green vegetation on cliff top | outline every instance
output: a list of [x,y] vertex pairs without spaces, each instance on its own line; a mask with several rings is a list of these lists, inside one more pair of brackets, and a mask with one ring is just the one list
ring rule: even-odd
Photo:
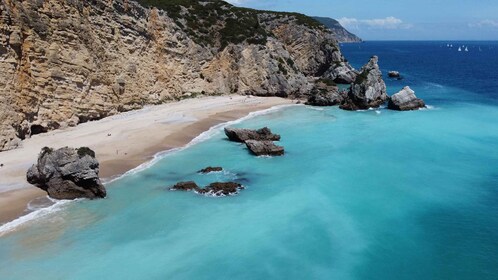
[[236,7],[223,1],[217,0],[202,1],[194,0],[137,0],[143,7],[154,7],[166,11],[171,18],[198,43],[204,45],[218,46],[222,48],[231,43],[238,44],[245,41],[252,44],[265,44],[269,35],[265,29],[261,24],[257,14],[265,13],[274,16],[294,18],[298,24],[304,25],[310,28],[324,28],[324,26],[313,18],[297,13],[276,12],[268,11],[260,11],[252,9]]

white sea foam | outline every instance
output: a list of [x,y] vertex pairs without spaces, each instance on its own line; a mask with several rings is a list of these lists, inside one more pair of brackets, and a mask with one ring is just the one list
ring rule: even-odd
[[36,220],[64,209],[66,205],[74,201],[68,200],[52,200],[56,202],[48,207],[39,209],[32,212],[26,215],[20,217],[10,222],[4,224],[0,226],[0,237],[12,231],[29,222]]
[[271,108],[250,113],[246,116],[233,121],[230,121],[216,125],[207,130],[196,137],[190,142],[185,146],[164,151],[157,153],[153,156],[153,159],[138,166],[121,175],[107,181],[106,184],[110,183],[129,175],[135,174],[151,167],[161,160],[170,155],[188,148],[192,146],[203,142],[222,132],[223,128],[228,126],[237,124],[244,121],[255,117],[264,115],[269,114],[284,108],[298,106],[305,106],[301,104],[289,104],[287,105],[280,105],[272,107]]
[[[105,181],[104,184],[108,184],[126,176],[131,175],[151,167],[159,161],[167,156],[176,152],[180,151],[207,140],[221,132],[221,129],[227,126],[236,124],[255,117],[268,114],[282,109],[288,107],[299,106],[299,104],[291,104],[287,105],[280,105],[272,107],[271,108],[250,113],[246,116],[236,120],[223,123],[214,126],[202,133],[185,146],[160,152],[154,155],[153,159],[121,175]],[[27,214],[0,226],[0,237],[28,223],[62,210],[70,203],[77,200],[56,200],[50,199],[54,204],[50,206],[42,208],[33,207],[27,206],[28,210],[35,210]],[[150,108],[145,108],[141,110],[146,110]]]

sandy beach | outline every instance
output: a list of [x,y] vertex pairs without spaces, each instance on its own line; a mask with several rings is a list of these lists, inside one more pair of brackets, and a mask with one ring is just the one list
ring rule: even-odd
[[101,177],[107,179],[124,173],[151,159],[158,152],[186,145],[197,136],[211,127],[218,124],[243,117],[251,112],[266,109],[277,105],[292,104],[291,100],[273,97],[269,98],[251,97],[234,95],[232,96],[208,97],[184,100],[179,102],[154,106],[113,116],[97,121],[82,124],[74,127],[38,135],[24,141],[21,148],[0,153],[0,179],[0,224],[10,221],[26,213],[26,205],[35,198],[45,196],[46,193],[27,183],[25,177],[26,171],[36,160],[41,148],[46,146],[57,148],[67,146],[74,147],[87,146],[94,150],[101,165]]

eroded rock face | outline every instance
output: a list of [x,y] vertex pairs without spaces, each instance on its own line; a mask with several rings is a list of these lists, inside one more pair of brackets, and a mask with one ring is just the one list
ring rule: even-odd
[[[135,1],[123,0],[62,1],[58,0],[24,1],[1,1],[0,6],[0,96],[0,151],[19,147],[19,141],[32,135],[97,119],[149,105],[173,101],[192,95],[212,95],[235,93],[265,96],[301,96],[307,94],[312,87],[307,78],[311,76],[318,77],[328,72],[333,78],[347,76],[350,68],[343,57],[333,34],[328,29],[312,24],[304,24],[294,14],[242,11],[222,1],[205,1],[201,5],[213,5],[218,8],[204,7],[202,15],[184,6],[180,14],[142,6]],[[186,26],[186,20],[196,18],[199,31]],[[224,29],[229,22],[242,36],[235,36]],[[204,20],[200,18],[206,11],[214,14]],[[244,20],[238,17],[257,12]],[[167,6],[167,1],[154,1]],[[245,23],[254,30],[239,25]]]
[[417,98],[414,91],[410,87],[406,86],[402,90],[395,94],[390,97],[388,104],[388,109],[401,111],[416,110],[421,108],[425,108],[425,102],[421,99]]
[[226,127],[224,130],[226,135],[229,139],[231,141],[243,143],[249,140],[256,140],[260,141],[264,140],[273,141],[279,141],[281,137],[277,134],[273,134],[269,128],[265,127],[257,130],[245,129],[230,128]]
[[332,67],[328,69],[324,75],[324,77],[330,79],[339,84],[350,84],[354,82],[359,73],[355,70],[354,70],[352,66],[345,62],[341,62],[336,64]]
[[378,65],[378,56],[373,56],[367,64],[363,66],[359,74],[351,86],[347,97],[343,105],[340,106],[341,109],[350,110],[362,110],[370,108],[376,108],[383,104],[387,99],[386,86],[382,78],[382,74]]
[[56,150],[48,148],[44,148],[40,154],[37,163],[30,168],[27,173],[27,181],[37,187],[46,191],[50,197],[57,199],[67,199],[86,198],[93,199],[106,197],[106,191],[99,178],[99,164],[95,157],[95,153],[91,150],[87,148],[83,148],[75,149],[66,147]]
[[347,93],[340,92],[338,87],[335,85],[327,85],[324,83],[316,83],[315,88],[311,92],[305,105],[318,106],[333,106],[342,104]]
[[170,188],[170,190],[181,191],[193,191],[198,194],[209,196],[213,196],[217,197],[235,195],[245,188],[241,184],[233,182],[218,182],[212,183],[204,188],[200,188],[194,181],[190,181],[188,182],[181,182],[176,184]]
[[259,156],[280,156],[284,155],[284,147],[274,144],[274,142],[270,141],[269,141],[248,140],[245,142],[247,147],[254,155]]

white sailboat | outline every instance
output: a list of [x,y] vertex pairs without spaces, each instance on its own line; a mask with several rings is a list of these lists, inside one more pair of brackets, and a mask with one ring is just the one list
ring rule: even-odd
[[462,51],[461,47],[459,47],[458,50],[460,53]]
[[465,49],[465,52],[468,52],[469,51],[467,46]]

